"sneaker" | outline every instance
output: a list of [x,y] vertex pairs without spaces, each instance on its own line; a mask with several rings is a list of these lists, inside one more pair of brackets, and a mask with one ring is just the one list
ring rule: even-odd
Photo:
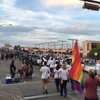
[[45,94],[44,90],[43,93],[44,94]]

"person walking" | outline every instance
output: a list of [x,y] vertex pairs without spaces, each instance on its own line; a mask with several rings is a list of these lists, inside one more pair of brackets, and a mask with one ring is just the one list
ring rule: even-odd
[[8,57],[8,53],[6,53],[5,56],[5,60],[7,63]]
[[1,55],[1,59],[4,60],[4,52],[2,52]]
[[63,89],[64,91],[64,98],[66,98],[67,94],[67,86],[68,74],[68,70],[66,66],[66,64],[64,64],[61,66],[63,67],[58,70],[58,75],[60,72],[60,95],[63,96]]
[[[71,85],[71,90],[74,94],[75,92],[74,80],[70,78],[69,78]],[[66,66],[68,70],[69,72],[71,68],[71,64],[69,60],[67,63],[67,66]]]
[[97,73],[96,77],[100,80],[100,61],[98,61],[95,67],[95,69]]
[[15,64],[15,61],[13,59],[10,65],[10,73],[12,78],[12,82],[14,82],[14,80],[16,68],[14,64]]
[[48,66],[49,64],[51,75],[52,78],[53,76],[53,70],[55,62],[51,56],[51,61],[50,59]]
[[26,65],[25,72],[25,79],[24,83],[29,82],[29,67],[30,66]]
[[29,79],[32,80],[33,68],[33,66],[31,64],[29,67]]
[[22,61],[21,70],[24,71],[26,70],[26,65],[25,61]]
[[48,92],[47,87],[48,89],[47,84],[48,74],[50,74],[50,70],[48,66],[47,68],[47,62],[45,60],[44,64],[43,68],[42,66],[40,70],[41,76],[42,81],[43,93],[48,94]]
[[96,76],[96,75],[95,71],[92,69],[90,69],[89,72],[89,77],[84,80],[84,84],[85,90],[86,88],[84,100],[100,100],[98,99],[97,90],[97,86],[99,86],[100,88],[100,80],[94,76]]
[[57,60],[56,65],[54,68],[54,77],[57,90],[57,92],[59,92],[59,88],[60,80],[58,73],[57,73],[60,68],[60,65],[58,61]]

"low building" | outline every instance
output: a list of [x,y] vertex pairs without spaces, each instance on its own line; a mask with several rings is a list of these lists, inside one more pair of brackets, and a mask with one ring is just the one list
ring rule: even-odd
[[87,40],[85,41],[83,41],[83,47],[82,45],[83,51],[82,50],[83,57],[87,56],[87,55],[92,49],[97,47],[98,44],[100,44],[100,41]]

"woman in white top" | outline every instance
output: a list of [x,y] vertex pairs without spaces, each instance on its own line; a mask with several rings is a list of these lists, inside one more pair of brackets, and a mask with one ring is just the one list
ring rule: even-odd
[[66,98],[67,93],[67,89],[66,85],[67,87],[68,74],[68,70],[65,63],[64,65],[63,63],[62,68],[61,67],[58,71],[59,74],[60,72],[60,95],[63,96],[63,89],[64,91],[64,98]]
[[58,73],[57,73],[60,68],[60,66],[58,62],[56,62],[56,66],[54,66],[54,77],[57,90],[57,92],[59,92],[59,88],[60,80]]

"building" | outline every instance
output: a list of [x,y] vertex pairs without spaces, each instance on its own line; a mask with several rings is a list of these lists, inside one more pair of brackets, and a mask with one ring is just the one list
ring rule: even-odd
[[100,41],[87,40],[85,41],[83,41],[83,47],[82,45],[83,50],[81,51],[83,56],[83,57],[87,56],[87,55],[92,49],[97,47],[98,44],[100,44]]
[[[100,45],[100,41],[87,40],[82,42],[83,43],[81,48],[80,46],[79,48],[80,56],[82,57],[86,57],[90,51],[94,48],[96,48],[99,43]],[[23,50],[29,50],[35,52],[39,51],[40,53],[40,51],[43,52],[50,52],[51,49],[54,53],[61,53],[68,52],[72,52],[72,48],[68,48],[64,49],[63,47],[63,49],[59,48],[48,48],[50,49],[44,48],[40,48],[26,47],[21,47],[21,50],[25,49]],[[7,50],[12,46],[8,43],[5,43],[4,46],[5,47],[1,47],[5,50]]]

